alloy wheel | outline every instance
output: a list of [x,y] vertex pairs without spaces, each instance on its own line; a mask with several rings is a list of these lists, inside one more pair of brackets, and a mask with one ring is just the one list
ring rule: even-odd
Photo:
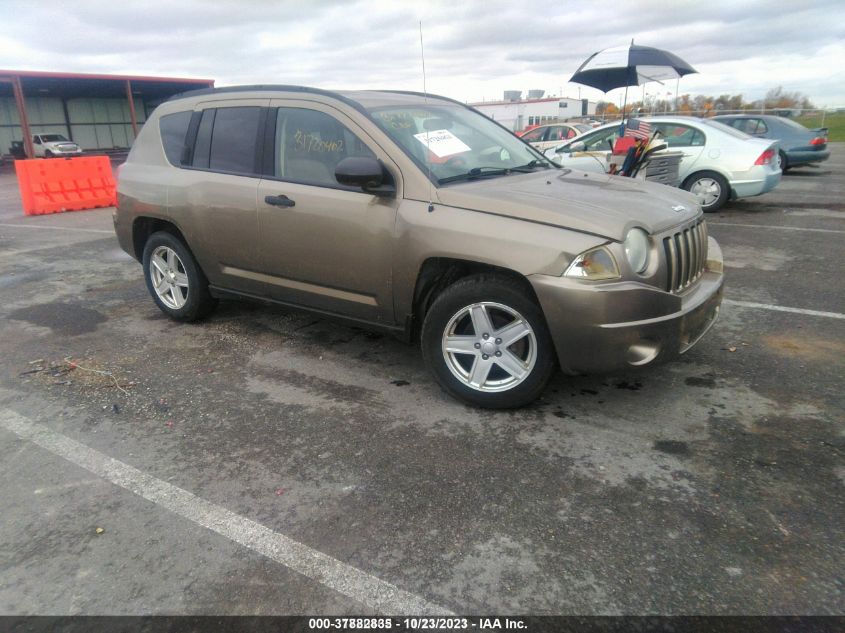
[[537,359],[537,339],[531,326],[525,318],[510,307],[494,302],[473,303],[461,309],[449,320],[442,337],[442,352],[451,373],[466,386],[481,392],[499,392],[511,389],[523,382],[531,374]]
[[158,297],[167,307],[178,310],[182,308],[187,301],[189,289],[188,277],[183,263],[175,251],[167,246],[159,246],[154,250],[150,259],[150,275],[153,287]]

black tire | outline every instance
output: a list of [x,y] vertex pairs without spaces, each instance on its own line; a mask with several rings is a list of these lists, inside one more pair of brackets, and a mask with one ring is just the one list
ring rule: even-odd
[[[174,320],[188,322],[200,319],[211,313],[217,305],[217,301],[213,298],[209,292],[207,279],[190,251],[180,238],[168,231],[159,231],[151,235],[146,242],[143,253],[142,262],[147,289],[159,309]],[[166,304],[155,290],[152,274],[151,262],[154,252],[161,247],[165,247],[175,252],[181,262],[181,270],[187,277],[187,287],[183,293],[184,304],[177,308]]]
[[683,183],[682,188],[691,192],[695,185],[702,180],[708,179],[716,183],[719,188],[719,195],[714,201],[706,205],[702,202],[702,210],[706,213],[711,213],[717,211],[723,207],[727,201],[730,193],[730,188],[725,178],[719,173],[712,171],[700,171],[689,176]]
[[782,173],[786,173],[790,168],[786,154],[780,149],[779,156],[781,165],[781,169]]
[[[437,296],[426,314],[422,328],[421,345],[424,358],[429,368],[442,388],[454,397],[477,406],[494,409],[518,408],[533,401],[542,393],[556,367],[556,353],[542,311],[523,282],[500,275],[481,274],[461,279],[445,289]],[[453,318],[463,310],[474,304],[488,302],[502,305],[515,312],[530,326],[535,339],[515,343],[513,347],[522,345],[527,358],[529,346],[536,344],[533,366],[525,377],[514,386],[501,391],[484,391],[470,386],[456,376],[448,364],[442,347],[443,337]],[[503,369],[496,365],[489,375],[502,375]],[[478,359],[469,355],[464,357],[471,367]],[[491,308],[491,322],[496,314],[495,308]],[[501,327],[508,322],[503,320]],[[503,353],[508,354],[509,347]]]
[[54,156],[53,152],[50,150],[45,150],[45,158],[53,158]]

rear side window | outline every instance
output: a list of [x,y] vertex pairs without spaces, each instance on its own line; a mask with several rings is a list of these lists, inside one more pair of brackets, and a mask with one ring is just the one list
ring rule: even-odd
[[161,138],[165,154],[168,161],[172,164],[176,166],[180,165],[182,155],[189,123],[192,115],[192,111],[186,111],[162,116],[159,123]]
[[692,146],[703,146],[705,143],[705,138],[702,132],[692,127],[680,124],[670,123],[658,123],[654,126],[661,134],[669,147]]
[[193,154],[192,166],[202,168],[209,168],[209,163],[212,132],[216,111],[216,109],[207,109],[203,111],[196,138]]
[[239,106],[204,110],[197,133],[192,162],[193,166],[222,172],[253,175],[257,173],[256,162],[258,134],[260,123],[261,108],[256,106]]
[[256,173],[256,146],[260,112],[260,107],[232,107],[218,109],[215,117],[212,136],[209,168],[216,171],[220,171],[251,174]]

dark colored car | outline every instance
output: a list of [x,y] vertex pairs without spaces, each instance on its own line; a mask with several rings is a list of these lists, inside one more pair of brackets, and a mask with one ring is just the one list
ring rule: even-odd
[[769,139],[778,140],[780,147],[778,159],[780,168],[784,172],[791,168],[822,162],[829,158],[830,152],[827,146],[828,128],[809,129],[790,119],[772,115],[721,115],[713,118],[753,136]]

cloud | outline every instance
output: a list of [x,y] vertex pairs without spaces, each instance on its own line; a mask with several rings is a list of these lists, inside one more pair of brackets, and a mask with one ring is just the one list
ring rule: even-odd
[[[164,1],[41,3],[7,0],[2,6],[6,18],[0,24],[0,49],[5,67],[37,70],[187,76],[217,79],[218,86],[243,83],[298,83],[327,88],[375,88],[422,89],[418,21],[423,22],[428,90],[463,100],[498,99],[504,89],[544,88],[550,93],[578,94],[579,87],[566,81],[591,52],[630,41],[672,50],[700,71],[681,81],[681,92],[740,93],[753,100],[775,85],[806,93],[819,104],[845,105],[845,82],[840,68],[845,38],[845,6],[838,0],[817,0],[811,3],[785,3],[773,1],[725,2],[659,2],[648,0],[614,4],[484,0],[414,2],[367,1],[241,2],[188,0]],[[601,98],[603,93],[581,87],[582,96]],[[675,86],[654,86],[646,90],[674,91]]]

